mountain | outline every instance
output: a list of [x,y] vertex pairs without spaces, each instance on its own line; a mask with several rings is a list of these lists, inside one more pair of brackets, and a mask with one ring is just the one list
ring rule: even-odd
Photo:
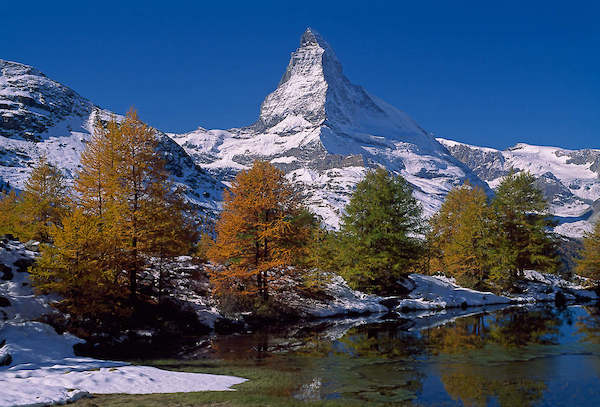
[[[97,118],[107,121],[112,117],[121,118],[111,112],[98,107],[69,88],[49,78],[33,67],[0,59],[0,185],[6,184],[17,189],[22,189],[34,163],[44,153],[49,161],[62,169],[68,178],[72,179],[78,171],[80,155],[93,133],[94,124]],[[187,198],[200,209],[213,213],[219,209],[223,185],[195,163],[180,146],[163,133],[156,130],[159,140],[159,149],[165,160],[173,181],[184,188]]]
[[570,237],[581,237],[584,232],[591,230],[591,225],[600,215],[600,149],[569,150],[556,147],[536,146],[520,143],[503,151],[485,147],[480,147],[438,138],[439,142],[447,148],[451,154],[467,166],[492,188],[496,187],[504,176],[512,169],[516,171],[528,171],[537,178],[537,183],[550,203],[550,210],[561,223],[555,231]]
[[431,214],[439,208],[447,192],[454,186],[468,180],[473,184],[488,188],[471,170],[453,156],[434,138],[404,113],[350,82],[344,75],[341,64],[329,44],[316,32],[310,28],[302,35],[299,48],[292,53],[288,66],[275,91],[268,95],[262,103],[258,120],[251,126],[226,130],[208,130],[201,128],[187,134],[170,134],[197,162],[222,181],[227,183],[239,171],[248,167],[257,159],[269,161],[286,172],[288,179],[306,191],[305,202],[332,227],[338,226],[340,214],[355,186],[369,169],[381,166],[406,178],[413,185],[415,196],[422,202],[426,214]]

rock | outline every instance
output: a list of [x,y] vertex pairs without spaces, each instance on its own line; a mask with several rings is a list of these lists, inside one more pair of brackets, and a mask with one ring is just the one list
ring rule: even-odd
[[400,301],[400,298],[396,297],[385,297],[379,301],[380,304],[391,310],[392,309],[396,308]]
[[8,298],[1,296],[0,297],[0,307],[7,307],[11,306],[11,303]]
[[0,366],[9,366],[12,362],[12,356],[8,353],[3,353],[5,354],[0,353]]
[[4,264],[0,264],[0,279],[6,281],[12,280],[14,276],[12,270],[12,268]]
[[30,240],[24,244],[24,247],[28,250],[36,252],[39,252],[40,241]]
[[6,343],[5,339],[0,342],[0,366],[7,366],[11,364],[12,362],[12,356],[10,355],[5,347]]

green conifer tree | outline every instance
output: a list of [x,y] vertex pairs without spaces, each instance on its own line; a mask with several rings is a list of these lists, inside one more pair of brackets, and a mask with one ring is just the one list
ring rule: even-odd
[[548,211],[548,204],[541,191],[535,184],[535,177],[528,172],[516,173],[512,171],[503,180],[497,189],[492,205],[494,221],[494,228],[491,233],[494,238],[492,243],[491,258],[492,268],[490,277],[505,288],[510,288],[522,277],[524,269],[532,269],[548,272],[556,272],[558,265],[558,258],[555,238],[549,230],[554,224]]
[[338,258],[341,264],[341,274],[353,287],[382,294],[393,293],[398,286],[397,281],[400,277],[411,272],[424,252],[424,241],[421,237],[426,230],[422,215],[422,207],[412,195],[412,189],[403,177],[390,174],[383,168],[368,173],[363,181],[359,183],[342,217],[341,228],[339,233],[340,245]]

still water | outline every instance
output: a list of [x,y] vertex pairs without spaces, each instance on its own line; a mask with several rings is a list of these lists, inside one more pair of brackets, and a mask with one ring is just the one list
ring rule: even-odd
[[572,306],[561,309],[548,305],[443,312],[397,316],[385,318],[348,319],[314,323],[310,326],[290,328],[285,331],[252,333],[214,337],[211,341],[212,357],[231,363],[243,363],[280,372],[281,376],[273,390],[300,400],[348,399],[362,402],[366,405],[387,404],[437,406],[600,406],[600,310],[594,307]]

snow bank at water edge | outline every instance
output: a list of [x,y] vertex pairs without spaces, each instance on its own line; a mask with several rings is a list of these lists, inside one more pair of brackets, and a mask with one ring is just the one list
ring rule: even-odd
[[56,404],[62,404],[92,394],[110,394],[115,393],[140,394],[230,390],[231,386],[244,382],[246,379],[229,376],[168,371],[146,366],[132,366],[122,362],[100,360],[74,356],[73,345],[81,340],[69,334],[59,335],[49,325],[30,321],[18,323],[6,323],[0,330],[0,337],[7,342],[0,349],[0,359],[3,355],[9,355],[12,360],[8,366],[0,367],[0,406],[22,406]]
[[456,284],[454,279],[439,275],[429,276],[418,274],[411,274],[405,284],[411,291],[407,297],[399,300],[395,310],[435,310],[458,307],[494,305],[516,303],[526,303],[555,301],[557,293],[563,294],[565,301],[590,300],[598,300],[598,295],[592,290],[585,289],[583,285],[567,281],[555,275],[529,270],[524,273],[525,280],[522,284],[522,294],[512,295],[497,295],[490,292],[483,292],[462,287]]
[[506,304],[512,302],[510,298],[496,295],[490,292],[483,292],[461,287],[454,282],[454,280],[443,276],[429,276],[418,274],[411,274],[407,285],[412,283],[414,287],[406,287],[412,289],[407,298],[399,300],[397,307],[398,310],[409,309],[440,309],[467,306],[478,306],[496,304]]
[[4,300],[0,305],[0,347],[0,406],[39,406],[53,404],[63,404],[91,394],[126,393],[131,394],[162,393],[229,390],[231,386],[244,382],[246,379],[228,376],[167,371],[147,366],[131,366],[124,362],[106,361],[74,356],[73,345],[84,341],[67,333],[60,336],[50,325],[32,321],[53,310],[50,306],[52,297],[34,295],[26,268],[35,257],[35,252],[27,250],[22,243],[5,240],[0,242],[0,292],[0,298]]
[[282,295],[281,301],[304,317],[320,318],[333,317],[356,314],[372,314],[388,312],[388,308],[381,304],[383,298],[375,295],[370,295],[351,289],[342,277],[334,274],[329,274],[325,277],[330,279],[325,288],[323,298],[312,298],[301,295],[297,290],[290,289]]

